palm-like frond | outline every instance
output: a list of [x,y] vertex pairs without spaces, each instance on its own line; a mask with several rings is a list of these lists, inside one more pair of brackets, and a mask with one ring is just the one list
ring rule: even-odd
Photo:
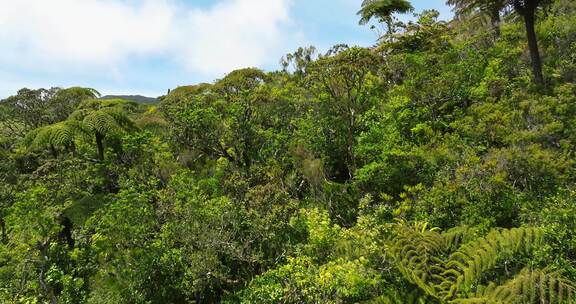
[[103,135],[112,134],[116,134],[122,132],[120,127],[114,118],[114,117],[102,111],[95,111],[86,116],[83,120],[83,124],[90,130],[96,133]]
[[[389,253],[395,262],[396,267],[406,280],[418,287],[420,296],[416,293],[414,300],[428,297],[440,302],[454,303],[562,303],[567,299],[573,300],[575,293],[573,284],[562,278],[559,274],[542,271],[523,271],[513,279],[501,286],[492,284],[482,287],[481,280],[503,260],[519,254],[527,254],[544,243],[542,229],[530,227],[496,230],[481,238],[474,238],[474,231],[466,227],[457,228],[443,233],[430,229],[425,225],[408,225],[400,223],[396,225],[396,234],[389,242]],[[394,303],[394,295],[383,295],[376,303]]]
[[101,100],[89,99],[83,101],[76,111],[73,112],[66,121],[43,127],[28,133],[23,143],[33,149],[48,148],[52,151],[53,155],[57,156],[57,151],[56,147],[62,147],[73,149],[75,136],[82,135],[86,138],[95,138],[99,154],[99,158],[103,159],[104,151],[104,139],[108,137],[116,137],[121,135],[136,128],[134,122],[127,116],[126,109],[132,107],[132,103],[121,100]]
[[515,304],[560,303],[573,303],[576,299],[576,288],[573,283],[566,280],[556,272],[551,272],[540,270],[535,270],[523,269],[520,273],[511,280],[503,284],[498,286],[491,284],[472,298],[456,300],[452,303],[461,304]]
[[490,0],[446,0],[446,4],[453,7],[454,13],[458,16],[465,16],[469,15],[475,11],[485,9],[490,5]]
[[497,262],[503,257],[503,253],[513,254],[530,252],[543,243],[542,235],[542,230],[535,228],[516,228],[508,230],[493,231],[485,237],[466,244],[461,247],[456,252],[452,253],[446,263],[446,271],[442,274],[445,280],[441,283],[445,286],[440,294],[445,298],[449,299],[454,297],[456,293],[467,286],[471,286],[477,283],[485,272],[495,267]]
[[357,13],[361,18],[359,22],[362,25],[366,24],[373,18],[379,18],[383,19],[388,18],[393,14],[398,13],[407,13],[413,10],[413,8],[409,1],[405,0],[364,0],[362,4],[361,10]]
[[441,258],[452,248],[458,247],[461,241],[466,239],[465,235],[469,233],[468,227],[449,231],[444,235],[436,231],[423,229],[419,226],[412,226],[398,225],[396,230],[397,234],[390,249],[390,253],[396,262],[397,267],[407,280],[416,285],[427,294],[437,298],[442,291],[443,285],[440,285],[445,281],[443,274],[446,272],[445,263]]
[[488,15],[492,18],[503,10],[504,10],[507,5],[506,0],[447,0],[446,3],[448,5],[453,6],[453,11],[457,17],[466,17],[470,18],[475,17],[481,15]]
[[104,136],[111,135],[117,135],[127,131],[133,130],[135,126],[134,122],[129,118],[126,111],[126,107],[131,108],[133,103],[126,101],[113,99],[115,100],[86,100],[75,112],[70,115],[70,120],[74,121],[81,122],[82,126],[77,126],[85,132],[96,133]]
[[28,133],[24,140],[24,144],[33,149],[40,149],[52,146],[53,147],[66,147],[72,144],[77,133],[74,125],[67,122],[62,122],[39,128]]

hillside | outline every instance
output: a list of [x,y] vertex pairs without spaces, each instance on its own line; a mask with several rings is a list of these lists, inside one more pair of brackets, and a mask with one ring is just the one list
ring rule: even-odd
[[123,99],[133,101],[142,104],[156,104],[159,102],[157,98],[147,97],[139,95],[106,95],[99,98],[104,99]]
[[0,303],[294,303],[400,303],[457,304],[576,303],[576,0],[511,1],[449,0],[456,18],[442,22],[437,11],[415,12],[415,22],[401,22],[394,16],[412,10],[409,0],[374,0],[359,2],[359,21],[379,22],[386,31],[371,47],[337,45],[322,54],[313,47],[303,47],[282,58],[282,70],[267,72],[257,68],[236,69],[217,81],[175,88],[157,101],[143,96],[100,96],[91,88],[24,89],[0,103]]

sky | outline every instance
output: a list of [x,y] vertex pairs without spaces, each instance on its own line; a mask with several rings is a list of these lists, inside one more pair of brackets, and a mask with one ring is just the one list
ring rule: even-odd
[[[363,0],[0,0],[0,99],[13,95],[21,88],[39,88],[80,86],[95,88],[103,94],[138,94],[154,97],[165,94],[167,90],[178,86],[213,81],[238,68],[257,67],[266,70],[278,70],[280,58],[302,46],[313,45],[323,52],[335,44],[344,43],[349,45],[370,46],[377,40],[377,34],[367,26],[359,26],[357,13]],[[444,0],[411,0],[417,12],[427,9],[439,10],[443,19],[450,19],[451,13]],[[413,17],[406,15],[399,18],[406,20]]]

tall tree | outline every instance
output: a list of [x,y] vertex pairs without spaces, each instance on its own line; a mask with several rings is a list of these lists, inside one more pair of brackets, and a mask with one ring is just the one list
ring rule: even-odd
[[454,6],[454,11],[457,17],[475,15],[479,14],[488,16],[496,39],[500,36],[501,11],[505,8],[507,4],[505,0],[446,0],[448,5]]
[[113,100],[87,100],[83,102],[75,112],[71,114],[69,120],[81,122],[78,125],[82,131],[90,135],[94,136],[96,142],[98,157],[100,161],[104,161],[105,153],[104,140],[109,137],[116,137],[120,135],[125,131],[135,128],[134,124],[127,114],[129,110],[134,104],[125,100],[115,99]]
[[357,14],[362,17],[359,22],[362,26],[366,24],[373,18],[378,18],[380,22],[386,23],[388,29],[389,35],[392,31],[392,15],[396,13],[407,13],[413,10],[413,8],[410,2],[406,0],[364,0],[362,4],[359,12]]
[[[329,176],[335,181],[342,182],[352,179],[354,172],[357,168],[356,158],[354,154],[356,143],[356,137],[365,129],[361,117],[373,106],[376,99],[372,98],[375,89],[381,84],[373,77],[377,73],[376,68],[380,63],[379,57],[369,50],[356,47],[352,48],[341,45],[333,48],[324,56],[310,65],[306,81],[311,91],[318,100],[314,121],[315,131],[308,140],[316,143],[311,145],[316,152],[324,156],[328,165]],[[310,139],[316,137],[318,141]]]
[[9,97],[2,102],[12,114],[13,123],[18,123],[23,125],[27,128],[35,129],[36,128],[53,123],[54,121],[49,112],[50,101],[58,91],[58,88],[33,90],[25,88],[18,91],[16,95]]
[[[512,6],[514,9],[524,20],[534,79],[535,83],[540,85],[544,84],[540,54],[535,29],[536,13],[537,9],[543,5],[548,0],[447,0],[447,4],[455,6],[456,14],[470,13],[476,10],[484,11],[491,16],[493,26],[499,25],[500,15],[500,11],[504,9],[508,6]],[[499,29],[494,28],[499,32]]]
[[43,88],[32,90],[26,88],[19,90],[17,94],[2,101],[3,108],[3,112],[8,112],[11,116],[12,124],[17,123],[23,124],[26,128],[35,129],[47,125],[66,120],[67,118],[83,100],[96,98],[100,96],[99,92],[91,88],[73,87],[65,89],[55,87],[50,89],[43,89]]
[[100,97],[100,93],[94,89],[90,88],[76,87],[70,87],[72,88],[62,89],[57,91],[51,99],[49,103],[51,116],[52,116],[54,121],[57,122],[66,120],[70,114],[74,111],[83,100],[94,99]]
[[542,66],[535,29],[536,12],[537,8],[543,4],[544,0],[511,0],[513,7],[518,14],[523,17],[525,25],[532,67],[533,71],[534,81],[540,85],[544,84],[544,79],[542,71]]

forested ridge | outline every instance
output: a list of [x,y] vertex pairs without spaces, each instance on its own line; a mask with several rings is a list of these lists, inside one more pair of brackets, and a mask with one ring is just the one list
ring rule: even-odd
[[[441,21],[437,11],[415,12],[407,0],[367,0],[358,4],[360,24],[378,21],[373,29],[382,35],[371,48],[337,45],[322,54],[313,47],[303,47],[282,58],[280,71],[267,72],[254,68],[235,70],[215,82],[174,88],[157,103],[145,104],[118,98],[101,98],[97,89],[85,88],[23,89],[0,102],[0,303],[469,303],[576,303],[576,2],[571,0],[448,0],[456,15],[452,21]],[[416,21],[400,23],[397,13],[414,12]]]

